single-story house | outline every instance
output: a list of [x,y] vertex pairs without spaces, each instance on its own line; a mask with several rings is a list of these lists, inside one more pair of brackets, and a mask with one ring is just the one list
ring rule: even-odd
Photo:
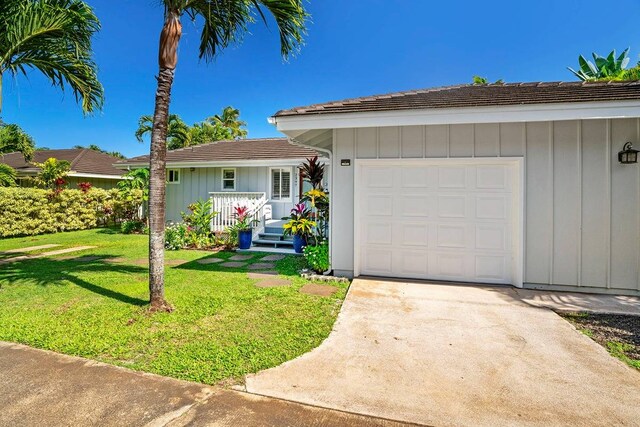
[[[166,219],[169,222],[181,222],[181,212],[187,211],[188,205],[200,199],[212,199],[215,211],[220,213],[214,220],[214,229],[221,230],[225,228],[231,215],[233,206],[245,205],[256,211],[265,206],[267,218],[277,220],[289,215],[294,204],[298,202],[303,192],[309,190],[300,178],[298,167],[307,159],[321,154],[316,150],[290,143],[286,138],[265,138],[257,139],[225,140],[167,151],[167,170]],[[131,169],[149,166],[149,156],[145,155],[121,161],[114,165],[120,169]]]
[[552,82],[451,86],[336,101],[279,111],[269,120],[294,142],[330,152],[332,181],[331,240],[332,267],[337,274],[347,276],[370,276],[504,284],[520,287],[636,295],[640,294],[640,164],[622,164],[618,156],[628,142],[640,146],[640,82],[581,83]]
[[77,188],[77,184],[81,182],[89,182],[94,187],[106,189],[114,188],[123,178],[124,171],[114,167],[113,164],[121,159],[92,149],[64,149],[42,150],[35,151],[31,162],[26,162],[22,154],[17,152],[6,154],[0,157],[0,162],[7,164],[16,170],[18,179],[18,185],[33,186],[27,178],[33,178],[40,172],[40,168],[32,163],[42,163],[51,158],[69,162],[71,170],[65,179],[69,188]]

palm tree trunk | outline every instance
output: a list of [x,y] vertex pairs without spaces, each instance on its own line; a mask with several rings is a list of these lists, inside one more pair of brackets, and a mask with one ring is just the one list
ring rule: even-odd
[[171,90],[174,78],[174,72],[177,61],[177,49],[181,31],[180,18],[177,12],[168,10],[160,39],[159,56],[159,74],[157,78],[157,87],[151,139],[150,166],[149,213],[150,236],[149,241],[149,279],[150,305],[152,311],[171,311],[172,307],[165,301],[164,288],[164,253],[166,190],[166,144]]

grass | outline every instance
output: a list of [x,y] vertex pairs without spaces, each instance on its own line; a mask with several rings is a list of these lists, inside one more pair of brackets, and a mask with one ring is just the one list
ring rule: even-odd
[[[62,244],[50,250],[83,245],[93,245],[97,248],[76,253],[0,265],[0,339],[168,376],[211,384],[239,382],[244,375],[281,364],[318,346],[329,334],[346,293],[346,284],[335,284],[339,291],[331,298],[303,294],[297,291],[307,282],[296,275],[304,260],[300,257],[288,257],[276,263],[278,273],[293,282],[289,287],[259,288],[243,269],[226,269],[216,264],[198,264],[196,260],[210,256],[229,258],[235,254],[230,252],[179,251],[167,252],[166,259],[187,260],[183,265],[165,268],[167,300],[175,307],[175,312],[150,314],[147,309],[148,289],[148,271],[142,260],[147,257],[147,236],[118,234],[110,230],[99,229],[50,235],[0,240],[0,251],[52,243]],[[76,259],[89,255],[101,257],[88,262]],[[249,263],[261,261],[256,255]],[[119,258],[116,263],[108,259]]]
[[560,315],[575,326],[577,330],[589,337],[607,349],[611,355],[621,360],[633,368],[640,369],[640,317],[636,316],[611,314],[599,314],[593,313],[580,312],[576,313],[563,313]]

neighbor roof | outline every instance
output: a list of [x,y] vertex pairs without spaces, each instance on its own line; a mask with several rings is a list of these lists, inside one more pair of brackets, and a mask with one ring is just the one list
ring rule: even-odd
[[116,168],[112,165],[121,159],[108,154],[88,149],[55,149],[53,150],[39,150],[34,152],[32,162],[30,163],[25,162],[23,155],[17,152],[6,154],[0,157],[0,162],[8,164],[19,172],[36,172],[40,169],[31,163],[44,163],[48,158],[55,158],[58,160],[65,160],[69,162],[71,167],[71,171],[75,173],[104,175],[123,176],[123,171]]
[[[225,140],[168,151],[166,158],[167,162],[206,162],[281,159],[301,159],[315,156],[320,154],[314,150],[289,143],[288,138],[265,138],[259,139]],[[145,155],[118,162],[119,165],[149,163],[149,155]]]
[[631,82],[544,82],[473,85],[461,85],[431,88],[340,100],[278,111],[274,117],[344,113],[447,108],[475,107],[563,103],[635,100],[640,99],[640,80]]

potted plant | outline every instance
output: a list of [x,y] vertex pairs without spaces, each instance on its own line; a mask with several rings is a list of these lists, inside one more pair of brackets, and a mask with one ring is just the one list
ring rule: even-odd
[[304,204],[297,204],[291,211],[291,219],[283,226],[285,235],[292,235],[293,239],[294,251],[297,253],[303,253],[303,250],[307,243],[307,239],[312,233],[317,223],[309,219],[310,212]]
[[238,245],[239,249],[250,249],[252,242],[252,228],[253,224],[259,221],[250,218],[248,206],[238,206],[234,208],[234,216],[236,220],[236,224],[232,227],[233,231],[237,232],[238,238]]

